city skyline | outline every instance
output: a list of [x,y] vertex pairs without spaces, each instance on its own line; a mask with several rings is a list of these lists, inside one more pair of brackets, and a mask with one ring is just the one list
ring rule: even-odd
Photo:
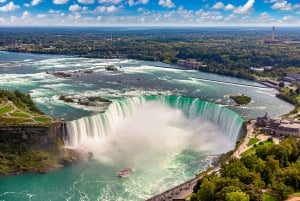
[[231,0],[216,1],[200,0],[180,1],[182,0],[21,0],[0,0],[0,25],[3,26],[229,26],[274,26],[300,26],[300,3],[295,0],[243,0],[238,2]]

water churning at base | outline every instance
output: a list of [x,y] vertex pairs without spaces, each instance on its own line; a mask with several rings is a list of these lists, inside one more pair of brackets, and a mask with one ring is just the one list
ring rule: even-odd
[[[95,140],[102,139],[114,132],[114,131],[120,123],[137,111],[146,103],[153,102],[160,104],[165,104],[176,110],[181,110],[188,120],[193,120],[197,118],[211,122],[218,127],[221,132],[233,142],[237,140],[241,131],[243,120],[234,112],[223,106],[199,100],[194,98],[170,96],[153,96],[144,96],[120,99],[113,102],[105,112],[71,121],[67,123],[68,133],[68,137],[66,140],[66,144],[72,146],[78,146],[83,142],[87,140]],[[144,119],[150,121],[148,117]],[[203,122],[199,121],[200,125]],[[150,118],[156,118],[155,116]],[[151,124],[151,121],[148,123]]]

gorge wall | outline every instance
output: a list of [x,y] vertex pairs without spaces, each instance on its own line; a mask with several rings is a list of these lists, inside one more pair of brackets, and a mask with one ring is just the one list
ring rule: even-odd
[[32,147],[33,148],[47,151],[52,150],[55,145],[56,145],[58,140],[62,141],[64,134],[63,126],[64,124],[60,122],[55,122],[48,126],[32,126],[28,125],[16,126],[6,126],[0,127],[0,144],[13,145],[15,146],[24,144]]

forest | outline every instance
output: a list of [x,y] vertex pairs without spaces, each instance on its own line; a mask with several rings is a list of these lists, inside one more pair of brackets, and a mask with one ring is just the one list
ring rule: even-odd
[[[202,71],[215,73],[250,79],[255,79],[255,75],[262,76],[282,76],[287,72],[283,69],[290,67],[300,67],[300,43],[296,43],[300,40],[299,31],[286,28],[279,29],[276,38],[276,43],[269,43],[271,29],[257,29],[252,30],[240,28],[50,28],[5,28],[0,31],[0,50],[39,53],[73,55],[84,57],[107,58],[124,58],[155,61],[160,61],[165,63],[174,64],[180,59],[196,59],[207,66],[200,69]],[[271,65],[274,69],[262,73],[251,70],[251,67],[263,67]]]
[[[221,166],[220,175],[214,174],[206,175],[200,180],[194,188],[194,193],[191,198],[191,201],[230,201],[234,200],[247,201],[258,201],[263,200],[263,195],[266,193],[275,197],[279,200],[284,200],[291,194],[300,190],[300,140],[296,138],[290,137],[281,141],[280,144],[268,143],[262,146],[258,146],[254,155],[245,156],[240,159],[232,159],[227,163],[223,163]],[[272,141],[271,137],[268,141]]]

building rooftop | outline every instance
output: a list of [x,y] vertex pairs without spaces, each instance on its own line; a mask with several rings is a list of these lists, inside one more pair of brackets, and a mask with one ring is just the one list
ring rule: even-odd
[[293,124],[280,124],[279,127],[283,128],[281,127],[290,128],[300,129],[300,124],[296,123],[291,123]]
[[291,73],[289,74],[285,77],[289,77],[295,79],[300,79],[300,73]]

